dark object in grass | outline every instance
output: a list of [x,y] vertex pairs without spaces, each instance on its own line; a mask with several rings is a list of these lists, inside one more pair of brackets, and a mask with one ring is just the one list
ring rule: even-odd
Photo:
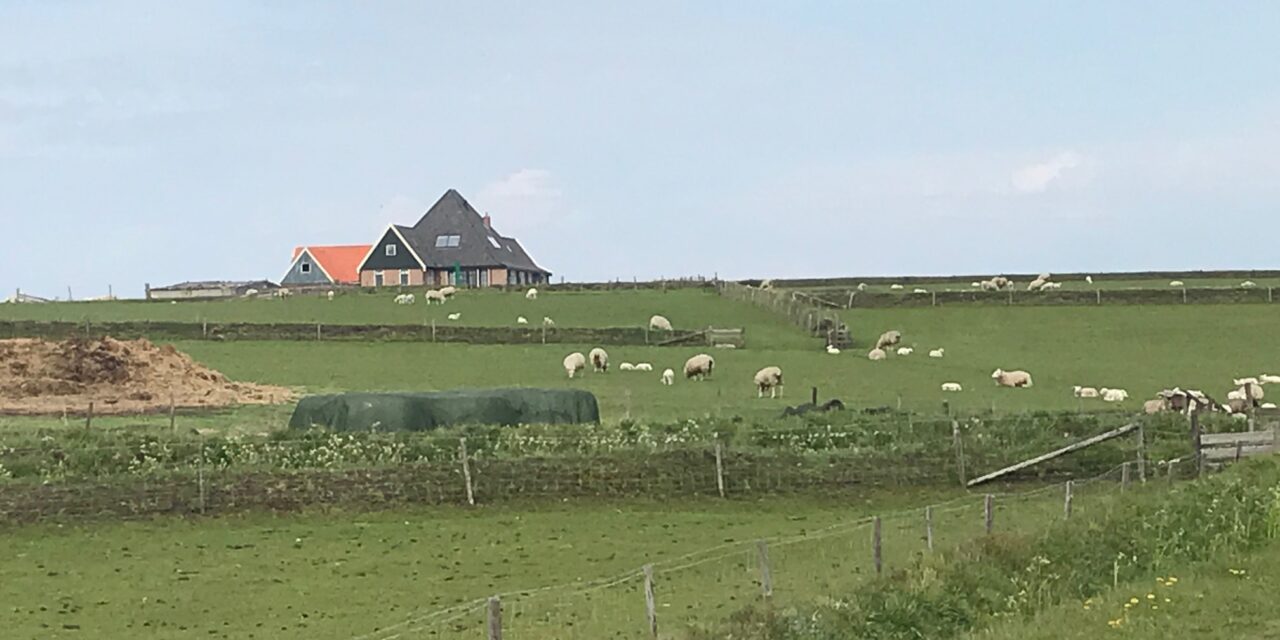
[[863,414],[873,415],[888,414],[893,412],[893,408],[889,406],[880,406],[878,407],[867,407],[862,410]]
[[818,406],[813,403],[807,403],[785,408],[781,416],[785,417],[801,415],[814,412],[824,413],[836,410],[844,410],[845,406],[843,402],[838,399],[832,399]]

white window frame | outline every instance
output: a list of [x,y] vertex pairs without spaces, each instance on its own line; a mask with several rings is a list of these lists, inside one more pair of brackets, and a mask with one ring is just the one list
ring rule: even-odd
[[311,274],[311,263],[304,261],[300,263],[300,273],[305,274]]
[[389,244],[384,247],[384,253],[385,257],[396,257],[398,247],[394,244]]
[[460,244],[460,234],[438,234],[435,243],[435,248],[457,248]]
[[410,282],[410,274],[408,269],[401,269],[399,272],[399,284],[402,286],[408,286]]
[[374,273],[374,286],[385,286],[385,272],[382,270],[376,270]]

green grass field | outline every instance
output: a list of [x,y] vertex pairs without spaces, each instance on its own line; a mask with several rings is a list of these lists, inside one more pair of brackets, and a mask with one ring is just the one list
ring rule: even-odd
[[[1191,278],[1176,280],[1182,282],[1182,287],[1170,287],[1171,279],[1137,279],[1121,278],[1112,280],[1098,275],[1091,284],[1083,279],[1050,279],[1062,284],[1061,290],[1086,291],[1142,290],[1147,289],[1153,290],[1191,288],[1207,288],[1222,289],[1239,288],[1245,279],[1199,278]],[[865,291],[873,293],[895,293],[910,296],[916,288],[931,291],[967,291],[980,290],[969,282],[960,283],[939,281],[927,282],[904,284],[901,289],[893,289],[891,284],[868,284]],[[850,291],[857,285],[840,285],[838,286],[804,287],[797,289],[804,291]],[[1270,278],[1256,278],[1251,280],[1259,288],[1280,287],[1280,279]],[[1025,291],[1030,280],[1015,281],[1014,289],[1020,292]]]

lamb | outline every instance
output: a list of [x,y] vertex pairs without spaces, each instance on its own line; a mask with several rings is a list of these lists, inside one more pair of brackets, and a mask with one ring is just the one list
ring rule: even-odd
[[459,320],[461,315],[460,313],[450,313],[452,314],[448,314],[447,319],[453,321]]
[[906,356],[911,355],[915,350],[911,347],[901,347],[896,350],[897,355],[902,356]]
[[1170,281],[1169,286],[1172,287],[1183,287],[1184,285],[1183,281],[1177,280],[1172,280],[1174,281]]
[[649,329],[655,331],[673,331],[673,327],[668,319],[661,315],[653,315],[649,320]]
[[1152,415],[1157,414],[1169,410],[1169,404],[1167,400],[1163,398],[1155,398],[1144,402],[1143,409],[1145,414]]
[[635,365],[637,371],[652,371],[653,367],[651,363],[640,362]]
[[589,353],[589,358],[595,372],[603,373],[608,371],[608,354],[603,348],[595,347]]
[[867,290],[868,286],[866,283],[859,283],[856,288],[858,291],[862,292]]
[[1253,288],[1257,286],[1253,281],[1247,281],[1249,280],[1242,282],[1240,286],[1243,288]]
[[555,322],[550,318],[544,316],[542,323],[544,327],[555,327]]
[[527,325],[528,323],[528,319],[522,316],[518,316],[516,321],[518,325]]
[[245,297],[253,297],[259,295],[259,290],[254,288],[249,288],[251,289],[247,289],[243,295]]
[[929,351],[928,356],[931,358],[943,358],[945,354],[945,348],[932,349],[934,350]]
[[977,288],[982,286],[982,282],[974,281],[976,282],[972,282],[970,286],[974,288]]
[[444,304],[449,296],[441,290],[429,290],[423,293],[423,298],[425,303],[430,304],[434,302],[440,304]]
[[995,291],[1000,288],[994,280],[985,280],[980,283],[982,291]]
[[1271,403],[1262,403],[1258,408],[1268,410],[1273,410],[1277,408],[1277,406],[1275,403]]
[[962,392],[962,387],[960,383],[952,382],[946,382],[941,385],[941,390],[945,392]]
[[636,369],[635,365],[629,362],[622,362],[619,366],[619,371],[633,371]]
[[328,291],[326,295],[328,300],[332,301],[335,297],[335,292],[333,291]]
[[687,379],[692,379],[703,380],[711,375],[714,368],[714,360],[710,355],[704,354],[698,354],[688,359],[684,366],[684,373]]
[[1129,395],[1127,391],[1123,389],[1119,389],[1101,388],[1099,392],[1103,401],[1106,402],[1121,402],[1128,399]]
[[1041,287],[1041,291],[1054,290],[1061,289],[1063,283],[1057,282],[1047,282]]
[[876,349],[881,349],[896,345],[901,341],[901,333],[895,330],[891,330],[883,333],[878,339],[875,346]]
[[892,284],[890,287],[891,290],[900,290],[904,289],[904,286],[900,284]]
[[1259,378],[1254,377],[1244,377],[1246,378],[1234,379],[1233,384],[1237,386],[1243,386],[1247,384],[1255,385],[1260,384]]
[[525,294],[525,298],[528,300],[536,300],[538,296],[538,290],[535,288],[529,288]]
[[574,378],[577,373],[585,369],[586,359],[581,353],[577,352],[570,354],[564,358],[563,364],[564,368],[570,379]]
[[869,360],[874,361],[881,361],[886,359],[887,355],[885,351],[879,348],[875,348],[870,351],[867,356]]
[[415,298],[413,294],[399,294],[394,299],[395,304],[403,305],[407,305],[414,304]]
[[996,381],[997,385],[1009,387],[1029,387],[1033,386],[1033,381],[1031,376],[1028,372],[1020,370],[1010,371],[1005,371],[998,368],[991,375],[992,379]]
[[770,398],[775,398],[783,392],[783,377],[782,370],[776,366],[769,366],[758,371],[754,377],[754,382],[758,390],[758,398],[762,398],[766,390],[770,392]]
[[1085,275],[1085,280],[1087,284],[1093,284],[1093,278],[1089,275]]
[[1027,286],[1027,291],[1035,291],[1039,290],[1047,284],[1047,280],[1043,280],[1038,278],[1029,283]]
[[674,384],[675,373],[672,369],[669,368],[664,370],[661,377],[661,381],[663,385],[669,386]]
[[1099,398],[1099,393],[1098,389],[1091,387],[1083,387],[1078,385],[1073,387],[1073,393],[1076,398]]
[[921,288],[917,288],[913,290],[914,295],[915,294],[925,294],[930,293],[925,289]]
[[841,350],[833,345],[827,345],[826,349],[826,353],[833,355],[839,355],[841,352]]
[[1251,400],[1256,403],[1258,401],[1263,399],[1265,395],[1262,385],[1254,382],[1247,382],[1236,389],[1228,393],[1227,398],[1229,399],[1238,398],[1244,400]]
[[445,286],[438,291],[445,298],[451,297],[456,294],[457,288],[453,286]]
[[1280,376],[1264,374],[1259,377],[1259,384],[1280,384]]

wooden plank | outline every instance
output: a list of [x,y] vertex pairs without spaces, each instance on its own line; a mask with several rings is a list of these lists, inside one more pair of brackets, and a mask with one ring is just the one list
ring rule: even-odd
[[994,496],[991,494],[987,494],[984,499],[984,510],[985,532],[988,536],[993,532],[994,522]]
[[880,516],[875,516],[873,523],[873,560],[876,574],[881,576],[883,567],[882,550],[882,524]]
[[475,504],[474,493],[472,480],[465,437],[460,437],[460,456],[462,469],[464,477],[467,503],[472,506]]
[[1072,512],[1073,490],[1073,482],[1069,479],[1065,484],[1064,513],[1064,518],[1069,519]]
[[654,589],[653,568],[653,564],[647,564],[643,566],[644,582],[644,590],[646,609],[647,624],[650,638],[658,638],[658,626],[656,614],[656,603]]
[[715,458],[716,478],[719,497],[724,498],[726,494],[725,489],[725,485],[723,471],[723,448],[721,443],[718,439],[715,444],[715,451],[714,449]]
[[927,550],[933,551],[934,547],[933,517],[932,506],[927,506],[925,509],[925,518],[926,542]]
[[767,544],[764,540],[757,540],[757,546],[762,590],[763,596],[767,599],[773,595],[773,589]]
[[503,635],[502,632],[501,603],[499,597],[495,596],[488,599],[487,614],[488,630],[488,640],[502,640]]
[[1219,433],[1201,435],[1200,440],[1202,448],[1207,448],[1215,446],[1234,446],[1237,441],[1249,445],[1273,444],[1275,435],[1270,431]]
[[972,480],[966,484],[971,487],[978,485],[1006,475],[1079,450],[1095,445],[1131,432],[1137,429],[1137,424],[1132,423],[1086,439],[1041,455],[998,470]]
[[1202,451],[1202,455],[1206,461],[1212,461],[1235,460],[1238,452],[1241,457],[1247,457],[1255,455],[1270,453],[1275,449],[1270,445],[1242,445],[1238,448],[1235,446],[1207,449]]

